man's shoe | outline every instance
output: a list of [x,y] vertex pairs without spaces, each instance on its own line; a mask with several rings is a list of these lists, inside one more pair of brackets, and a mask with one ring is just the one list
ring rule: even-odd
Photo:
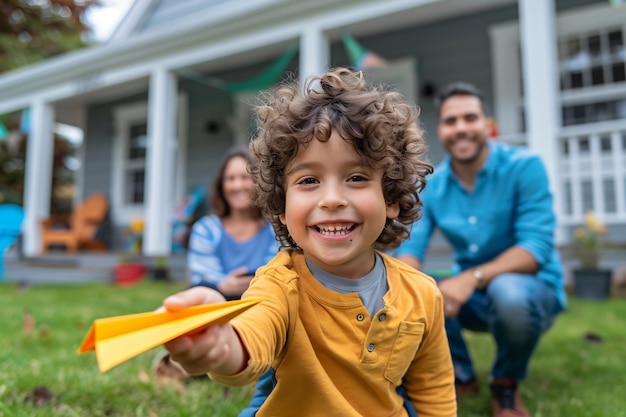
[[497,379],[490,384],[490,388],[492,396],[491,401],[493,417],[530,417],[530,415],[522,403],[521,397],[517,388],[517,382],[509,379]]
[[479,393],[479,384],[476,378],[474,378],[467,382],[455,381],[455,390],[457,398],[468,395],[475,395]]

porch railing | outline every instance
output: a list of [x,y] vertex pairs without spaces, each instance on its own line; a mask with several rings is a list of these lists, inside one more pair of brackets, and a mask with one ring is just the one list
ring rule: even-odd
[[559,171],[563,206],[559,208],[559,223],[565,226],[582,224],[584,215],[587,211],[592,210],[607,224],[626,224],[626,120],[618,120],[563,128],[559,137],[560,147],[558,167]]

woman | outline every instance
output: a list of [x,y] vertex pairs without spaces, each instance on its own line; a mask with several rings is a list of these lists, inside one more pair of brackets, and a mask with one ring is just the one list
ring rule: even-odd
[[253,203],[254,186],[252,178],[247,169],[249,155],[247,149],[239,147],[233,149],[226,154],[214,180],[211,199],[212,213],[199,219],[193,226],[190,237],[187,262],[192,286],[205,286],[213,288],[222,293],[227,300],[238,299],[248,287],[256,269],[271,260],[278,251],[278,246],[272,226],[263,218],[261,212]]

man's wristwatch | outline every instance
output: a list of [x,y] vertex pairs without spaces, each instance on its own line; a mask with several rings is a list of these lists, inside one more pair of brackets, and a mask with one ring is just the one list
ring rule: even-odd
[[486,285],[486,281],[485,277],[483,273],[480,269],[473,269],[472,274],[476,280],[476,288],[479,289],[484,289]]

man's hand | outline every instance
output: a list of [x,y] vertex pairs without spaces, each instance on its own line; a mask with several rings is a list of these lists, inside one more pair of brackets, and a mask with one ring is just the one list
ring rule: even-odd
[[439,288],[443,296],[444,304],[444,313],[446,317],[453,318],[457,316],[462,305],[466,303],[474,292],[476,283],[476,279],[472,274],[472,270],[466,270],[453,277],[440,281]]

